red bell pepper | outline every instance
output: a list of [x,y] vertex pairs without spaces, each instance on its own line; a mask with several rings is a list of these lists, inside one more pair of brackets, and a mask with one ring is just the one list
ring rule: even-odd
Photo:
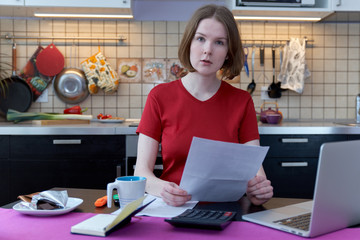
[[64,114],[81,114],[86,111],[87,111],[88,108],[86,108],[82,110],[80,106],[73,106],[75,107],[68,108],[64,110]]

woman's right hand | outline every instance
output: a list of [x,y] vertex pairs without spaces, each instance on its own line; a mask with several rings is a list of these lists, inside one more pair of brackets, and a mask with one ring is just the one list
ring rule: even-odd
[[164,184],[160,193],[161,196],[164,202],[172,206],[180,206],[184,205],[187,201],[191,200],[191,195],[188,195],[188,194],[185,190],[181,189],[178,185],[172,182],[164,182]]

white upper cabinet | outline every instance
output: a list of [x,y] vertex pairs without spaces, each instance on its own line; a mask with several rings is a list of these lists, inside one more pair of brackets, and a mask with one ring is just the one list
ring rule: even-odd
[[0,3],[0,5],[15,6],[24,6],[24,0],[1,0]]
[[52,0],[25,0],[25,6],[34,7],[88,7],[109,8],[130,8],[131,6],[131,0],[107,0],[103,1],[97,0],[60,0],[56,1]]
[[288,7],[276,6],[241,6],[237,4],[237,0],[224,0],[226,4],[235,16],[248,17],[246,16],[255,17],[296,17],[301,18],[299,17],[310,18],[324,18],[328,16],[334,12],[331,8],[331,0],[315,0],[315,6]]
[[0,16],[5,17],[34,17],[34,14],[77,14],[89,14],[126,15],[132,15],[132,0],[64,0],[0,0]]
[[360,11],[360,1],[358,0],[332,0],[332,10],[335,11]]

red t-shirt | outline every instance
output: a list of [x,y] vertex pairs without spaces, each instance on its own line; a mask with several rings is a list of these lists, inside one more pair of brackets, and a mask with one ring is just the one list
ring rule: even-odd
[[249,93],[243,90],[235,88],[226,82],[222,81],[221,85],[216,94],[206,101],[200,101],[194,97],[185,89],[180,79],[172,82],[160,84],[153,88],[149,93],[140,123],[137,129],[137,133],[141,133],[154,139],[161,143],[162,148],[163,168],[163,172],[160,178],[172,182],[179,184],[181,179],[186,160],[193,136],[204,138],[228,142],[241,143],[245,143],[252,140],[259,139],[258,129],[256,115],[253,102]]

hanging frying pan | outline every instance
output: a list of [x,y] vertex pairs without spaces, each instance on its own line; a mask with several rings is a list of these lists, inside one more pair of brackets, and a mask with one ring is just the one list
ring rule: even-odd
[[20,112],[26,112],[30,107],[32,103],[33,96],[29,85],[21,78],[16,75],[16,45],[14,42],[12,52],[12,76],[3,80],[6,86],[2,89],[0,89],[0,116],[6,117],[8,109],[12,109],[16,110]]

